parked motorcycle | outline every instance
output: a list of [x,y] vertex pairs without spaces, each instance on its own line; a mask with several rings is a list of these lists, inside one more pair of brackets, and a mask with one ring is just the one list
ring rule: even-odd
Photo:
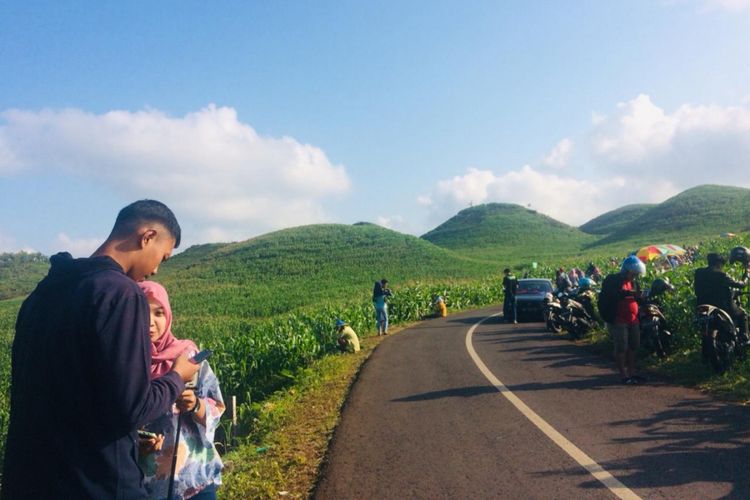
[[[731,368],[735,359],[745,359],[747,346],[739,341],[740,333],[740,326],[735,324],[730,314],[719,307],[707,304],[701,304],[697,306],[695,322],[701,334],[701,345],[703,359],[707,361],[717,373],[722,373]],[[729,263],[741,262],[747,270],[750,265],[750,251],[744,247],[734,247],[730,253]],[[741,307],[741,296],[746,294],[732,289],[732,300],[737,307]]]
[[638,316],[641,334],[641,338],[643,345],[653,352],[660,358],[664,358],[671,353],[672,345],[672,334],[668,328],[667,321],[661,310],[661,303],[660,298],[664,293],[674,291],[674,286],[665,279],[657,278],[652,284],[650,288],[639,300],[639,309]]
[[594,282],[587,278],[582,278],[579,282],[579,288],[569,294],[560,292],[558,296],[561,308],[560,321],[561,326],[570,334],[573,339],[578,339],[584,337],[598,323],[594,308],[594,302],[596,294],[592,287]]
[[[708,304],[702,304],[697,307],[695,322],[701,334],[701,344],[702,356],[712,367],[716,373],[722,373],[731,368],[735,359],[745,359],[745,346],[738,342],[739,328],[728,313],[722,309]],[[733,299],[738,306],[740,293],[734,293]]]
[[547,330],[554,333],[560,333],[562,330],[561,318],[562,312],[562,308],[559,300],[556,295],[549,291],[545,296],[543,308],[543,316],[546,327]]

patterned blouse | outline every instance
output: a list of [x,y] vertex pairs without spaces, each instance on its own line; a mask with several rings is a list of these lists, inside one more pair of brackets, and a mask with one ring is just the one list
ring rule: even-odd
[[[219,455],[214,445],[214,434],[225,408],[218,381],[207,361],[203,361],[199,370],[196,394],[206,408],[206,423],[205,427],[196,421],[192,415],[188,414],[183,415],[180,429],[174,488],[174,499],[186,499],[192,497],[211,484],[220,485],[223,465]],[[166,436],[161,450],[140,458],[140,465],[145,475],[144,482],[150,498],[163,499],[167,497],[169,480],[175,443],[177,421],[180,416],[173,406],[173,410],[146,426],[146,430]]]

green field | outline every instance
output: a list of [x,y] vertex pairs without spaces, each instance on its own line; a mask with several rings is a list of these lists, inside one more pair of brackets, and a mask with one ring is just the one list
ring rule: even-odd
[[14,254],[8,253],[4,253],[0,254],[0,301],[10,298],[21,296],[29,293],[46,274],[49,266],[49,262],[48,258],[38,253],[29,253],[22,252]]
[[[240,419],[246,431],[252,425],[256,404],[278,389],[289,384],[298,370],[335,349],[333,321],[340,317],[350,322],[361,335],[373,330],[374,322],[370,295],[374,280],[387,276],[396,294],[390,305],[393,323],[414,321],[430,313],[430,302],[435,294],[443,294],[450,311],[501,302],[500,273],[505,266],[537,276],[551,277],[559,265],[584,267],[591,259],[607,272],[610,256],[617,260],[643,244],[671,242],[681,244],[705,241],[701,253],[715,248],[724,251],[739,243],[750,244],[746,237],[708,240],[724,232],[739,232],[748,227],[750,211],[750,190],[703,185],[657,205],[628,206],[605,214],[582,226],[588,233],[517,205],[491,204],[466,209],[419,239],[371,224],[322,224],[286,229],[238,243],[199,245],[188,249],[164,263],[157,278],[170,292],[177,336],[192,338],[217,352],[212,362],[220,378],[224,394],[238,396]],[[678,334],[679,353],[663,365],[676,372],[691,373],[717,390],[750,395],[750,365],[748,361],[719,380],[699,366],[696,357],[697,335],[692,328],[692,264],[669,272],[679,291],[668,300],[666,310]],[[0,302],[0,442],[7,426],[10,349],[15,318],[23,295],[29,293],[48,268],[47,258],[37,255],[5,255],[0,268],[0,297],[17,297]],[[536,270],[531,270],[531,262],[538,262]]]

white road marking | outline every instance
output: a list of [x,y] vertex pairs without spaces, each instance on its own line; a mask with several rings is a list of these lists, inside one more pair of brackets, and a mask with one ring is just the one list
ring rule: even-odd
[[468,330],[465,340],[467,350],[475,364],[492,385],[541,431],[594,477],[610,490],[613,494],[622,499],[634,500],[641,498],[613,476],[590,457],[561,434],[530,408],[501,382],[487,367],[477,354],[472,345],[472,336],[475,329],[486,320],[501,315],[499,313],[483,319],[474,325]]

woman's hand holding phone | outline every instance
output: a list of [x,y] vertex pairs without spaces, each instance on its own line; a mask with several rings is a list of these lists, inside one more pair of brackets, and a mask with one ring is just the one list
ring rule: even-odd
[[178,373],[184,382],[190,381],[193,377],[200,369],[200,364],[196,364],[190,361],[190,359],[187,355],[183,354],[176,358],[172,370]]

